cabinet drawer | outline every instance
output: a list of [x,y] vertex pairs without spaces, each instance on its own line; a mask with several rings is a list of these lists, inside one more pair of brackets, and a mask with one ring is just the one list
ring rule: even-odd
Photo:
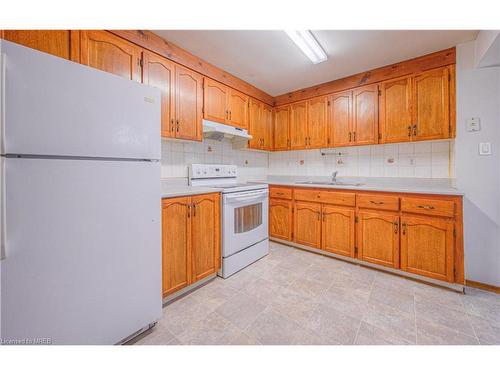
[[318,202],[336,205],[351,206],[355,206],[355,193],[344,193],[331,191],[317,190],[294,189],[294,196],[295,200],[306,201]]
[[449,217],[454,217],[455,213],[455,202],[446,200],[425,199],[421,198],[409,198],[403,197],[401,200],[401,209],[403,212],[407,212],[430,215]]
[[269,194],[271,198],[290,199],[292,198],[292,190],[291,188],[270,186],[269,190]]
[[366,208],[373,209],[384,210],[399,211],[399,197],[395,196],[384,195],[370,194],[371,195],[358,194],[357,199],[357,203],[359,208]]

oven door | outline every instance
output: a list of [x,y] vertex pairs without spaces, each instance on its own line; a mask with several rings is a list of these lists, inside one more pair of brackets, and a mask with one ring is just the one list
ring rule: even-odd
[[268,238],[268,189],[262,189],[258,190],[224,194],[223,203],[223,241],[222,252],[223,257],[227,257],[267,238]]

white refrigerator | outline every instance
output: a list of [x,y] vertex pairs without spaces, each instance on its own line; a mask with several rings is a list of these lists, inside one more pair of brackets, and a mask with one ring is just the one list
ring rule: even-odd
[[0,334],[2,344],[115,344],[148,327],[161,317],[161,287],[160,124],[160,92],[156,89],[78,64],[8,42],[0,40],[1,74],[1,124],[0,131],[1,177]]

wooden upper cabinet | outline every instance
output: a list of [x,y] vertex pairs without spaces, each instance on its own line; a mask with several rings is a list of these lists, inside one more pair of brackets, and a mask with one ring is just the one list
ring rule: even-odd
[[294,242],[316,248],[321,248],[321,204],[317,203],[295,202],[294,219]]
[[350,145],[352,141],[352,91],[346,91],[332,95],[329,100],[330,104],[328,114],[328,123],[330,143],[334,146],[337,147]]
[[308,143],[307,120],[307,115],[308,101],[303,102],[295,103],[290,106],[290,149],[305,149]]
[[364,261],[370,262],[381,265],[395,268],[399,268],[399,214],[372,212],[359,212],[357,244],[359,252],[359,258]]
[[208,78],[204,78],[204,118],[208,120],[224,123],[229,119],[229,113],[227,105],[229,92],[230,88],[226,86]]
[[141,80],[141,55],[142,49],[135,45],[126,41],[125,40],[106,31],[81,31],[80,52],[81,63],[88,66],[129,79],[139,81]]
[[144,52],[143,56],[144,64],[143,62],[142,83],[161,89],[161,133],[162,137],[172,137],[175,133],[175,115],[174,111],[175,107],[174,103],[175,91],[175,87],[174,83],[175,79],[175,64],[169,60],[151,52]]
[[191,283],[191,255],[190,251],[191,243],[191,227],[190,218],[189,197],[180,197],[182,198],[162,199],[162,263],[163,297],[175,292],[185,287]]
[[326,147],[328,143],[327,109],[328,101],[326,97],[322,97],[309,100],[308,107],[307,123],[308,143],[308,148],[317,148]]
[[228,99],[228,107],[229,113],[228,124],[238,128],[242,128],[246,129],[248,125],[248,103],[249,97],[241,92],[231,89],[230,88]]
[[353,129],[352,140],[355,145],[363,145],[376,144],[378,140],[378,84],[366,86],[353,90]]
[[252,138],[249,142],[249,147],[255,149],[263,149],[263,127],[262,108],[262,104],[258,101],[250,98],[249,102],[248,125],[248,131]]
[[330,205],[323,205],[322,210],[322,244],[321,248],[326,251],[350,257],[355,257],[355,214],[354,209],[343,208]]
[[193,71],[180,66],[176,65],[175,70],[176,74],[175,85],[175,111],[176,115],[175,126],[175,134],[176,138],[201,141],[202,137],[202,126],[203,94],[203,77],[199,74]]
[[21,45],[73,61],[79,61],[79,31],[63,30],[3,30],[3,37],[4,39]]
[[290,106],[286,106],[280,107],[275,108],[274,113],[274,150],[278,151],[283,150],[289,149],[290,141]]
[[383,82],[380,85],[380,111],[379,122],[380,142],[384,143],[403,142],[411,140],[413,123],[412,122],[412,80],[410,76],[400,78]]
[[274,127],[273,126],[273,108],[267,105],[263,104],[261,110],[262,108],[261,115],[261,119],[263,139],[263,149],[268,150],[272,150],[273,148]]
[[283,199],[269,199],[269,236],[289,241],[293,240],[292,239],[292,201]]
[[220,217],[219,198],[218,194],[195,195],[191,199],[191,228],[192,238],[191,242],[192,246],[191,250],[192,256],[192,281],[195,282],[217,272],[219,267],[220,249],[218,230],[220,223]]
[[401,270],[445,281],[454,282],[454,226],[453,222],[447,219],[432,218],[426,217],[416,217],[403,215],[401,221],[402,221],[401,244]]
[[449,67],[445,67],[424,72],[415,76],[413,80],[413,97],[414,101],[413,126],[412,140],[427,140],[449,138],[451,130],[450,115],[450,94],[449,89],[451,78]]

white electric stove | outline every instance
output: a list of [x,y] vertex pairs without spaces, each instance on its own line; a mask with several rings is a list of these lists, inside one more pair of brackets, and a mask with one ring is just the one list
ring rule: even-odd
[[268,232],[268,186],[264,184],[237,183],[237,166],[233,165],[192,164],[189,168],[189,185],[194,186],[205,186],[222,188],[222,269],[219,275],[225,279],[269,253]]

